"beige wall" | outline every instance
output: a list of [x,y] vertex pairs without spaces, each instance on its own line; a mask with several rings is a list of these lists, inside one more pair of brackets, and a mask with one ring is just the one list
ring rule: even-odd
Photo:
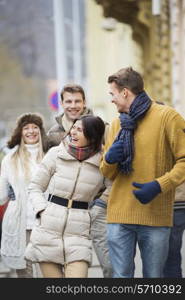
[[139,46],[133,41],[132,36],[131,27],[122,23],[117,23],[115,31],[107,31],[102,28],[103,18],[102,7],[96,4],[94,0],[88,0],[86,3],[86,43],[87,54],[86,58],[87,64],[87,72],[88,76],[87,81],[87,97],[89,106],[93,108],[94,111],[108,121],[111,121],[117,114],[115,106],[111,103],[108,88],[107,79],[109,75],[123,67],[131,66],[142,73],[142,52]]
[[170,14],[171,18],[170,22],[171,28],[171,42],[172,64],[172,104],[181,115],[185,118],[185,86],[184,82],[185,60],[185,5],[185,1],[170,0]]

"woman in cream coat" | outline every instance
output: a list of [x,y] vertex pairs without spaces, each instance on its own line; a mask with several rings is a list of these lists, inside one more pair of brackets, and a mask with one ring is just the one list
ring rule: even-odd
[[[32,232],[29,245],[28,244],[25,254],[25,258],[34,262],[39,262],[44,277],[87,277],[89,264],[91,264],[92,255],[91,242],[89,235],[90,227],[90,218],[88,210],[88,202],[93,199],[104,183],[104,179],[99,170],[99,166],[101,157],[101,148],[105,127],[104,122],[98,117],[87,115],[81,117],[75,121],[69,135],[59,146],[51,148],[46,155],[43,160],[38,171],[34,177],[29,187],[30,197],[32,201],[37,219],[37,223]],[[47,189],[49,193],[48,201],[45,200],[44,193]]]
[[1,164],[0,185],[0,205],[2,205],[8,201],[8,197],[9,185],[13,188],[15,199],[9,201],[9,202],[3,217],[2,228],[1,253],[1,257],[3,261],[9,268],[16,269],[18,277],[22,278],[33,277],[33,271],[32,264],[28,263],[24,258],[24,253],[35,219],[32,204],[28,199],[27,188],[31,178],[43,157],[47,147],[47,137],[43,125],[43,120],[40,114],[34,113],[27,113],[22,115],[18,118],[17,123],[10,139],[8,142],[8,148],[12,150],[7,154],[4,157]]

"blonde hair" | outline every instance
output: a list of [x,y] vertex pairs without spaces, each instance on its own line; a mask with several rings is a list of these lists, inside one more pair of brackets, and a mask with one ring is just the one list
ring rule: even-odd
[[[11,159],[12,161],[12,166],[16,172],[22,172],[23,170],[24,177],[27,183],[28,182],[29,182],[31,178],[31,174],[29,168],[29,162],[30,154],[26,147],[22,136],[21,141],[21,143],[13,154]],[[36,160],[39,163],[42,159],[44,155],[44,153],[42,145],[41,135],[40,128],[39,129],[39,145],[38,154]],[[19,174],[20,176],[20,173]]]

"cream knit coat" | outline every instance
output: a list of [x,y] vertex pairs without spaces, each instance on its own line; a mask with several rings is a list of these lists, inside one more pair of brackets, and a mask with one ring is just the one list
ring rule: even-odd
[[[18,165],[15,171],[12,165],[12,156],[17,149],[16,145],[3,159],[1,164],[0,185],[0,206],[8,201],[8,182],[12,187],[15,194],[15,200],[10,200],[4,214],[2,226],[1,254],[2,259],[7,266],[11,268],[18,269],[22,269],[26,267],[26,262],[24,258],[24,254],[26,246],[26,229],[31,229],[33,225],[35,218],[31,203],[28,202],[28,198],[27,185],[22,167],[19,160]],[[36,158],[39,149],[39,144],[36,145],[30,145],[34,147],[28,148],[26,149],[30,152],[34,151],[34,155],[30,157],[30,162],[34,167],[35,172],[36,170],[37,162],[33,162],[34,156],[36,161]]]

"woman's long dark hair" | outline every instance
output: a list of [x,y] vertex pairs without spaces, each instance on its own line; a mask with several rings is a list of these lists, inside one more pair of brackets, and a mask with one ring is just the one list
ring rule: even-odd
[[74,121],[74,124],[77,120],[81,120],[82,122],[83,131],[84,135],[89,142],[95,152],[97,152],[101,150],[102,143],[105,130],[105,125],[103,121],[100,117],[92,115],[83,115]]

